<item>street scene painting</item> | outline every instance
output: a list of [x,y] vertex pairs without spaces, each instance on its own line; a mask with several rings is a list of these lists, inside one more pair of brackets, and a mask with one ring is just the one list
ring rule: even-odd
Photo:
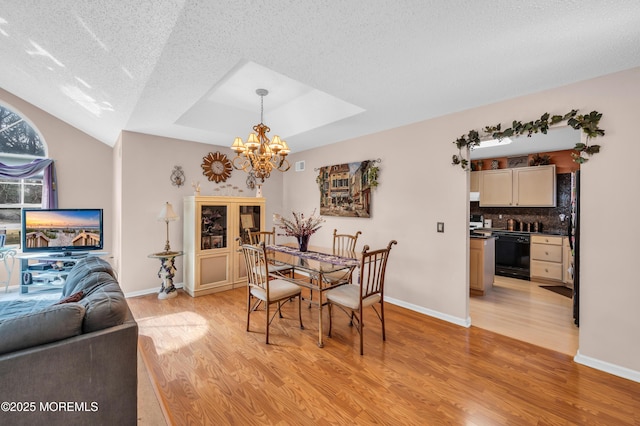
[[324,216],[356,217],[369,218],[371,214],[371,188],[377,184],[377,172],[378,168],[374,166],[375,161],[365,161],[322,167],[316,180],[320,191],[320,214]]

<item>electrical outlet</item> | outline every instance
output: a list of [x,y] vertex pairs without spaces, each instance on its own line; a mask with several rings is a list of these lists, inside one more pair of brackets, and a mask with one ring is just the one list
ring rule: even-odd
[[437,222],[437,232],[442,233],[444,232],[444,222]]

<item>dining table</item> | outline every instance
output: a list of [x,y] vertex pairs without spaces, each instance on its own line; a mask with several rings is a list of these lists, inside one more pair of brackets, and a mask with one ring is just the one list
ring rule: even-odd
[[266,245],[267,258],[272,263],[290,266],[293,273],[282,273],[274,270],[270,275],[296,284],[310,290],[312,296],[314,292],[319,296],[316,302],[311,296],[310,303],[317,306],[318,314],[318,344],[320,348],[324,347],[323,338],[323,306],[327,304],[323,299],[324,292],[347,283],[354,269],[358,267],[360,254],[355,252],[342,252],[336,255],[332,248],[327,248],[311,246],[307,251],[302,251],[291,245]]

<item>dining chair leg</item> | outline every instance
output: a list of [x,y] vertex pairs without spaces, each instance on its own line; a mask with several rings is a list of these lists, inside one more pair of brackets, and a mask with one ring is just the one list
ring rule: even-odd
[[329,303],[327,304],[328,308],[329,324],[327,336],[330,337],[331,337],[332,324],[332,303]]
[[380,305],[380,314],[382,333],[382,340],[386,342],[385,328],[384,309],[384,304],[381,300]]
[[300,325],[300,329],[304,329],[304,327],[302,321],[301,304],[302,306],[302,295],[301,292],[298,296],[299,319]]
[[270,303],[266,302],[265,304],[266,318],[265,340],[266,344],[269,344],[269,322],[270,314],[269,310],[270,306]]
[[281,302],[278,302],[278,309],[279,317],[282,318],[283,318],[282,312],[281,309]]
[[363,314],[364,313],[360,312],[360,316],[358,322],[359,335],[360,343],[360,355],[363,355],[363,326],[364,328],[363,319]]
[[251,305],[251,296],[249,291],[248,290],[247,301],[247,326],[246,331],[249,331],[250,327],[250,323]]

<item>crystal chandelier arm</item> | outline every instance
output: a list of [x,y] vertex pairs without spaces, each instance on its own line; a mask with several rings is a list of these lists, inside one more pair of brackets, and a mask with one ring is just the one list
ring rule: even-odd
[[[284,172],[288,171],[290,168],[290,164],[286,158],[285,157],[281,157],[281,159],[277,167],[277,168],[279,171]],[[285,166],[286,164],[286,168]]]
[[247,172],[250,165],[251,165],[247,157],[246,157],[239,154],[233,159],[232,163],[233,167],[238,170],[242,170],[246,172]]
[[280,171],[287,171],[290,167],[290,163],[285,159],[290,150],[286,142],[276,135],[270,140],[267,134],[271,129],[263,123],[264,107],[264,98],[269,92],[264,89],[257,89],[256,93],[261,97],[260,123],[252,127],[255,133],[251,133],[244,144],[240,137],[234,140],[231,149],[236,152],[236,156],[233,160],[232,164],[234,168],[253,174],[263,182],[270,176],[271,171],[275,168]]

